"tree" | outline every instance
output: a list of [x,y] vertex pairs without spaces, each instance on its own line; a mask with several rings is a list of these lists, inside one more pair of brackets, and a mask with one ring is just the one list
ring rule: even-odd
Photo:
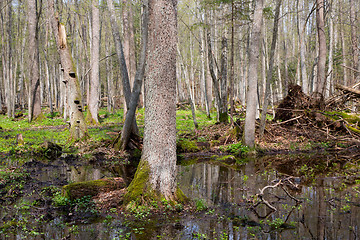
[[325,31],[324,10],[324,0],[316,0],[316,23],[318,36],[319,50],[318,55],[317,74],[317,78],[316,87],[314,92],[317,93],[324,94],[326,77],[325,73],[326,61],[326,38]]
[[29,99],[30,104],[29,109],[29,121],[35,120],[41,117],[41,112],[40,89],[40,84],[39,61],[39,57],[38,24],[38,18],[39,20],[37,8],[38,7],[37,0],[29,0],[28,3],[29,10],[28,11],[29,35],[29,51],[31,68],[30,69],[31,75],[30,73],[30,78],[31,85]]
[[89,111],[87,117],[87,122],[97,124],[99,123],[98,117],[99,99],[99,65],[100,49],[99,51],[100,43],[100,23],[99,4],[99,0],[92,0],[92,32],[91,51],[91,55],[90,64],[91,68],[90,83],[90,95],[88,105],[89,103]]
[[[124,111],[126,112],[126,111],[129,107],[131,99],[131,90],[129,76],[125,58],[123,48],[117,23],[115,13],[114,5],[112,0],[107,0],[107,4],[110,16],[111,27],[114,41],[115,45],[116,51],[120,65],[122,82],[123,92],[125,99],[126,107]],[[135,119],[134,120],[132,126],[132,132],[136,134],[138,134],[138,127],[137,127]]]
[[51,25],[56,41],[58,54],[60,55],[60,60],[62,68],[61,70],[63,75],[63,83],[60,83],[66,85],[68,96],[68,102],[70,113],[70,139],[75,141],[85,139],[88,137],[87,127],[85,121],[82,108],[81,102],[82,102],[81,98],[80,87],[78,79],[77,79],[71,55],[70,47],[68,46],[66,33],[65,26],[59,22],[58,16],[55,13],[53,0],[48,0],[48,6],[51,17]]
[[255,127],[257,100],[257,83],[259,76],[258,71],[258,67],[260,52],[259,50],[261,41],[261,32],[263,12],[263,0],[256,0],[256,4],[254,13],[252,30],[251,33],[251,39],[249,49],[249,62],[248,85],[248,89],[246,101],[246,115],[245,122],[243,139],[243,143],[248,147],[253,148],[255,143]]
[[168,200],[177,200],[178,194],[175,178],[176,178],[176,66],[177,44],[177,0],[149,0],[149,13],[147,63],[146,69],[147,75],[145,83],[145,118],[144,141],[142,156],[134,178],[128,188],[128,192],[124,197],[124,202],[127,203],[140,197],[148,197],[158,199],[164,198]]
[[266,85],[263,103],[262,111],[261,116],[260,131],[260,137],[262,137],[264,133],[268,105],[270,101],[270,85],[272,81],[275,52],[277,42],[278,28],[280,9],[281,4],[282,0],[277,0],[277,2],[274,19],[273,33],[270,54],[269,64],[269,68],[267,72],[266,81]]
[[135,114],[138,103],[145,71],[146,55],[148,36],[148,8],[147,4],[144,4],[143,9],[142,33],[142,47],[140,55],[139,64],[135,76],[133,88],[132,92],[128,111],[126,112],[126,116],[123,128],[121,133],[121,137],[119,141],[115,143],[115,148],[119,148],[125,150],[127,146],[130,139],[132,127],[135,119]]

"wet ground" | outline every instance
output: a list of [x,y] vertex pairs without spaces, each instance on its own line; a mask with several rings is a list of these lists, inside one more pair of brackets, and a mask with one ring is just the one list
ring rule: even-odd
[[[4,159],[2,165],[7,165],[9,169],[23,166],[29,173],[19,198],[12,201],[3,202],[0,211],[0,239],[202,239],[360,239],[360,176],[355,173],[352,177],[339,174],[313,174],[315,170],[308,165],[302,166],[302,175],[294,175],[294,171],[287,171],[292,169],[291,161],[287,161],[287,168],[262,163],[262,159],[250,159],[229,164],[222,164],[201,160],[186,166],[178,166],[178,183],[183,192],[194,201],[192,211],[186,209],[179,212],[154,214],[139,211],[132,215],[122,213],[113,208],[104,213],[92,212],[91,206],[78,202],[75,208],[54,207],[42,193],[50,186],[61,186],[71,182],[85,181],[117,176],[126,172],[119,169],[106,170],[98,166],[87,164],[69,156],[65,156],[55,161],[33,159],[22,165],[19,159],[12,160]],[[294,162],[299,160],[299,156],[294,156]],[[304,156],[309,160],[315,156]],[[262,197],[262,204],[256,205]],[[272,162],[267,156],[266,163]],[[332,160],[326,159],[322,162],[328,162]],[[279,184],[280,179],[284,184]],[[262,189],[263,195],[259,195]]]

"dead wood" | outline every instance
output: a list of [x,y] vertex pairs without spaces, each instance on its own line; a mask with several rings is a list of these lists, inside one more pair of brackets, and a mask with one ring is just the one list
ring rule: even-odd
[[339,84],[335,84],[335,88],[345,91],[345,92],[349,92],[354,94],[358,96],[356,97],[360,97],[360,90],[357,90],[353,88],[349,87]]

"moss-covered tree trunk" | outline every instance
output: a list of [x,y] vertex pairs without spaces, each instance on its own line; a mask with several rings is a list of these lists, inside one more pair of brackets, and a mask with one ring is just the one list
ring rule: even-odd
[[149,34],[148,39],[147,62],[147,77],[145,83],[145,119],[144,140],[142,157],[134,178],[129,187],[126,195],[124,199],[125,204],[130,201],[138,199],[139,196],[151,198],[164,198],[170,200],[177,200],[176,171],[176,64],[177,42],[177,0],[149,0],[149,21],[148,26]]
[[88,136],[87,128],[84,117],[83,113],[82,104],[82,100],[80,92],[80,87],[79,82],[76,76],[76,71],[72,60],[70,48],[67,43],[67,39],[66,35],[65,26],[59,22],[57,15],[55,13],[53,0],[49,0],[48,5],[51,17],[50,16],[51,26],[56,40],[57,46],[57,50],[59,54],[63,73],[63,82],[66,86],[68,95],[68,103],[70,114],[69,113],[70,121],[70,140],[78,141],[79,140],[86,139]]

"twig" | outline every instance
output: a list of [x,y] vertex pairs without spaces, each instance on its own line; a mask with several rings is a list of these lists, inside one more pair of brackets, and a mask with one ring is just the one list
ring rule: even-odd
[[296,117],[282,122],[272,124],[272,126],[279,125],[292,121],[296,120],[304,116],[305,115],[300,115]]
[[281,186],[283,190],[289,197],[295,201],[297,202],[295,203],[301,203],[302,201],[294,197],[282,186]]

